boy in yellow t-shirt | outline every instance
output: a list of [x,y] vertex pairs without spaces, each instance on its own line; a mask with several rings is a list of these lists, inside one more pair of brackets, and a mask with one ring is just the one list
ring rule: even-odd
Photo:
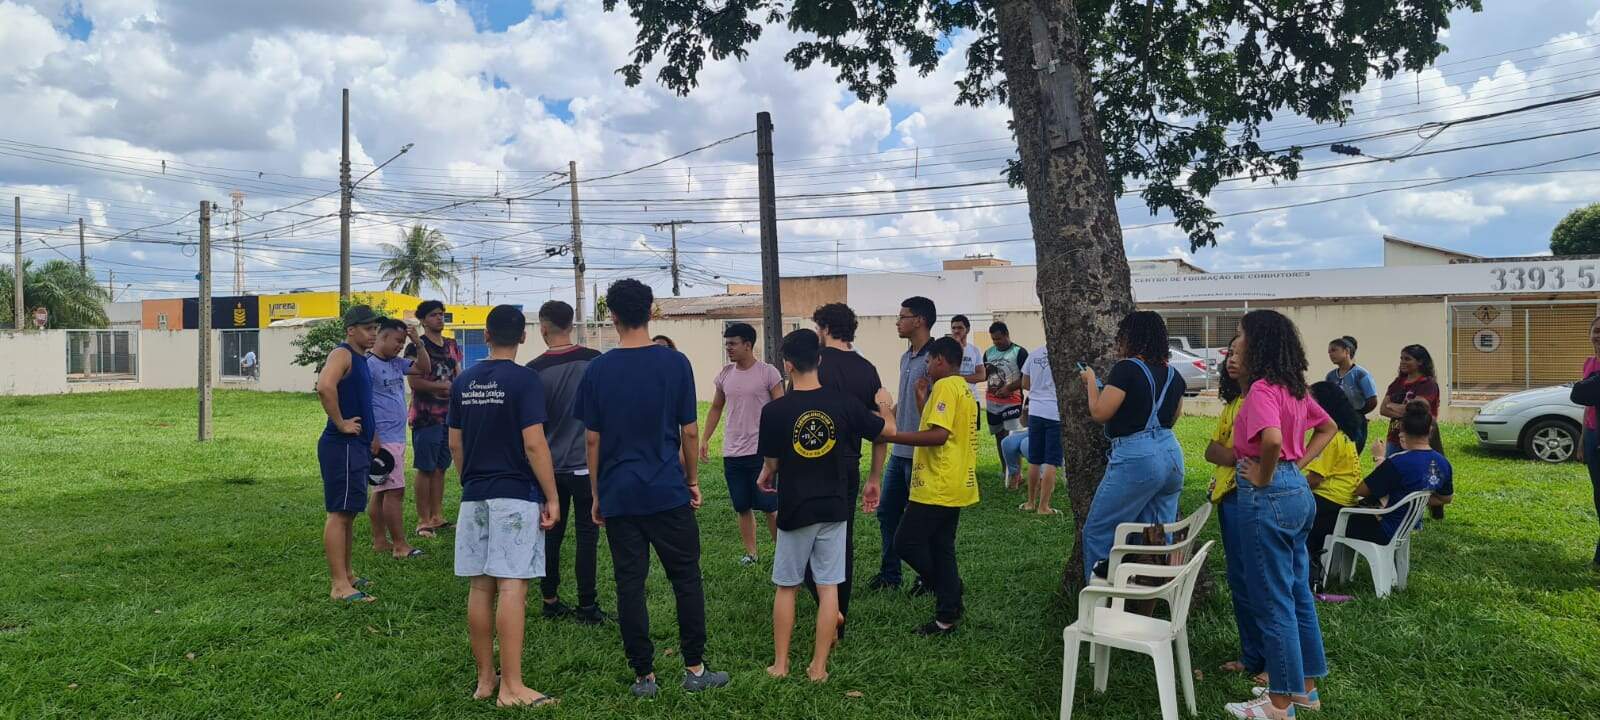
[[927,380],[918,382],[917,391],[923,407],[917,431],[900,431],[885,440],[914,447],[910,499],[894,539],[896,553],[913,568],[936,597],[936,617],[915,631],[923,636],[952,634],[963,613],[962,590],[955,549],[960,508],[977,503],[979,495],[975,471],[978,427],[975,401],[968,386],[958,374],[962,357],[962,346],[947,336],[929,344]]

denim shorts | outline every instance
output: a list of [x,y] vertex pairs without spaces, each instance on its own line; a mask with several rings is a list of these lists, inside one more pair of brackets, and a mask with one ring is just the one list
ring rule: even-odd
[[759,455],[748,456],[728,457],[723,458],[724,473],[733,507],[736,512],[743,513],[755,510],[767,513],[777,512],[777,493],[762,492],[756,485],[765,460]]
[[1060,467],[1065,459],[1061,439],[1061,426],[1059,421],[1035,417],[1030,417],[1028,423],[1028,443],[1027,458],[1030,465],[1048,465]]

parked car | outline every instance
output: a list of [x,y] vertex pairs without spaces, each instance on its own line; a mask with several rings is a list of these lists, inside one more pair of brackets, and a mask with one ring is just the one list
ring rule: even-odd
[[1214,364],[1207,361],[1188,352],[1174,348],[1168,361],[1184,380],[1186,384],[1185,396],[1194,396],[1205,390],[1215,386],[1217,375]]
[[1207,348],[1194,346],[1186,336],[1169,336],[1169,346],[1175,352],[1180,351],[1192,356],[1206,361],[1208,369],[1215,370],[1226,355],[1227,347]]
[[1529,390],[1504,396],[1483,406],[1474,419],[1474,426],[1480,446],[1487,448],[1518,450],[1530,459],[1559,464],[1575,457],[1581,437],[1584,408],[1570,401],[1569,396],[1572,387],[1568,385]]

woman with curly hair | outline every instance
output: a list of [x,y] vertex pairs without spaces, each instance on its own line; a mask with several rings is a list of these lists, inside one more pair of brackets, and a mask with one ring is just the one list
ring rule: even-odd
[[[1256,700],[1229,704],[1224,709],[1239,718],[1293,718],[1296,707],[1320,709],[1315,679],[1327,674],[1322,638],[1309,583],[1309,559],[1305,544],[1315,517],[1315,502],[1301,467],[1315,459],[1332,439],[1337,426],[1309,395],[1304,375],[1309,365],[1297,330],[1288,318],[1272,310],[1254,310],[1241,319],[1240,349],[1244,370],[1251,382],[1236,420],[1232,439],[1238,463],[1237,502],[1244,518],[1248,598],[1262,642],[1268,686],[1256,689]],[[1305,431],[1315,428],[1308,443]]]
[[1219,399],[1225,404],[1205,452],[1206,460],[1216,466],[1208,495],[1217,508],[1226,565],[1226,578],[1232,598],[1240,640],[1240,658],[1222,664],[1221,671],[1255,673],[1258,681],[1265,682],[1264,663],[1260,634],[1249,602],[1247,566],[1245,561],[1249,538],[1243,532],[1245,527],[1236,489],[1237,468],[1233,445],[1233,428],[1249,379],[1244,376],[1239,335],[1230,341],[1218,387]]
[[1140,311],[1128,314],[1119,324],[1116,340],[1118,354],[1125,358],[1113,367],[1103,390],[1098,386],[1093,368],[1082,369],[1091,418],[1104,425],[1112,444],[1110,459],[1085,521],[1083,553],[1086,580],[1093,576],[1095,565],[1109,557],[1117,525],[1124,522],[1167,523],[1176,521],[1183,478],[1183,453],[1171,429],[1180,413],[1186,383],[1168,363],[1170,350],[1165,322],[1156,312]]

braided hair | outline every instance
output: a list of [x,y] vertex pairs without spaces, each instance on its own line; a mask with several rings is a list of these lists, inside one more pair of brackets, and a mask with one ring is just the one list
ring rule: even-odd
[[1240,326],[1246,340],[1245,367],[1251,380],[1263,380],[1284,387],[1298,400],[1307,396],[1307,385],[1304,377],[1308,364],[1298,330],[1287,317],[1275,310],[1252,310],[1243,316]]
[[1165,368],[1170,356],[1170,348],[1167,328],[1164,321],[1158,313],[1151,311],[1138,311],[1127,314],[1119,323],[1116,338],[1117,343],[1127,356],[1140,358],[1154,368]]

